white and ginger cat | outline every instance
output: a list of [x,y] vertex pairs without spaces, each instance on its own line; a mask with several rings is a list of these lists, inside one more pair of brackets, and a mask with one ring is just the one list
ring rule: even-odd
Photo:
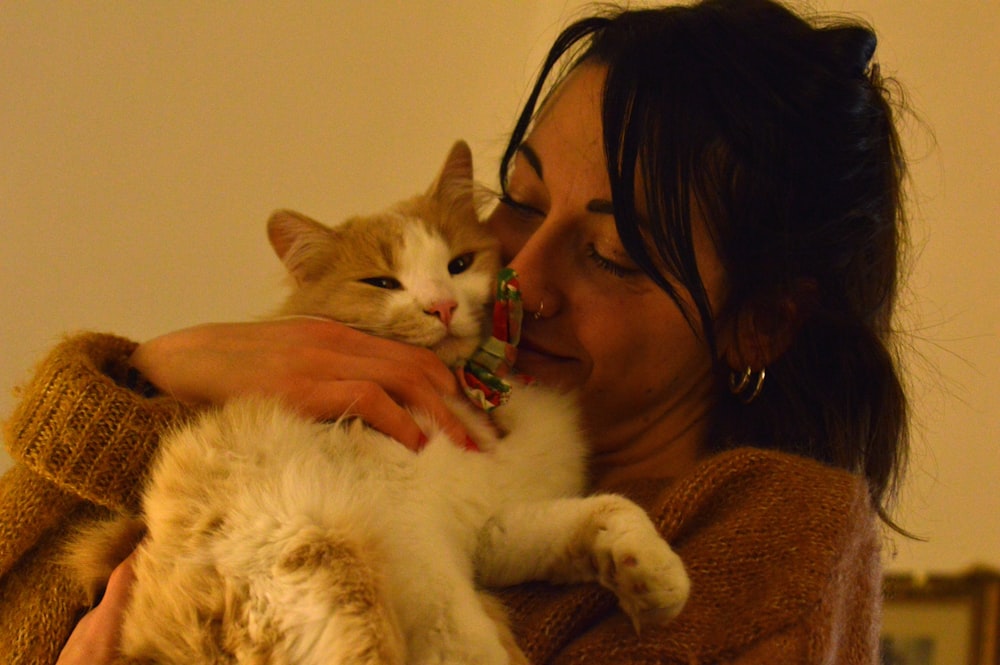
[[[613,494],[584,497],[586,455],[572,398],[538,386],[517,384],[507,404],[491,413],[504,437],[500,439],[482,411],[463,401],[453,404],[482,451],[464,450],[421,414],[415,414],[429,440],[418,454],[354,418],[324,424],[300,417],[274,399],[240,398],[165,437],[144,491],[141,518],[95,529],[78,537],[70,563],[98,589],[116,558],[104,550],[140,522],[146,531],[133,559],[136,578],[123,629],[122,652],[132,662],[181,664],[484,663],[526,662],[504,624],[502,608],[479,589],[537,580],[565,583],[597,581],[612,590],[635,625],[664,622],[680,611],[690,587],[682,565],[639,506]],[[429,191],[375,216],[352,219],[332,229],[292,212],[276,212],[269,222],[269,238],[294,278],[294,288],[281,313],[328,317],[376,334],[435,349],[449,364],[469,355],[480,341],[499,262],[496,244],[478,218],[473,202],[472,167],[469,147],[459,141]]]

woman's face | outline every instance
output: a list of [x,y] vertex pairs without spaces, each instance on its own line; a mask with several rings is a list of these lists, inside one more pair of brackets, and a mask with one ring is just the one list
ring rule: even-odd
[[[624,450],[640,438],[659,437],[662,445],[698,430],[698,446],[703,444],[704,420],[714,390],[708,346],[692,330],[675,303],[629,260],[616,231],[602,141],[600,107],[605,68],[591,63],[578,67],[552,96],[514,159],[507,197],[497,208],[488,221],[500,239],[507,263],[518,272],[525,308],[524,327],[517,362],[519,369],[546,384],[578,391],[586,423],[597,455]],[[696,223],[696,250],[702,275],[712,303],[720,301],[723,276],[718,259],[702,225]]]

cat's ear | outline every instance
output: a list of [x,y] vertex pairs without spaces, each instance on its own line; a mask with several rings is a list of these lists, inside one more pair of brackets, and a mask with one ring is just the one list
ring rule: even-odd
[[466,141],[459,140],[452,147],[447,156],[438,176],[428,191],[428,195],[443,201],[449,201],[472,204],[473,196],[473,174],[472,153]]
[[288,210],[280,210],[273,213],[267,223],[269,241],[277,254],[297,283],[302,284],[314,281],[323,274],[324,268],[328,261],[324,248],[329,247],[329,239],[333,231],[319,222],[299,213]]

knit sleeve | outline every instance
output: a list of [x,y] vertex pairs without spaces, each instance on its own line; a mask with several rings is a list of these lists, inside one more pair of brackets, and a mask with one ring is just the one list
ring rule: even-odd
[[645,629],[637,636],[609,593],[590,585],[560,589],[539,584],[505,594],[520,645],[533,661],[565,664],[599,662],[609,665],[719,663],[835,662],[856,665],[874,663],[877,646],[875,628],[879,611],[880,541],[876,518],[864,482],[849,474],[800,457],[753,449],[741,449],[718,454],[666,488],[652,483],[619,489],[645,507],[663,535],[683,559],[692,583],[691,597],[679,616],[665,627]]
[[190,416],[189,409],[166,397],[156,397],[153,388],[127,364],[136,343],[109,335],[89,333],[66,338],[39,364],[32,379],[19,390],[19,402],[4,426],[4,441],[15,463],[0,479],[0,646],[0,662],[21,665],[53,664],[85,601],[84,593],[59,564],[63,540],[79,524],[119,511],[137,508],[140,484],[157,442],[167,428]]
[[40,363],[33,378],[21,391],[21,399],[5,426],[6,444],[13,459],[64,492],[115,510],[135,508],[138,502],[139,484],[161,434],[171,425],[190,415],[190,409],[167,397],[149,397],[154,391],[129,367],[128,360],[137,343],[107,334],[85,333],[65,339]]
[[688,565],[694,591],[688,606],[663,635],[686,649],[698,644],[700,663],[721,660],[737,663],[803,662],[876,663],[877,644],[876,626],[880,604],[880,536],[866,483],[850,473],[796,456],[748,448],[718,455],[695,474],[672,487],[660,497],[653,514]]

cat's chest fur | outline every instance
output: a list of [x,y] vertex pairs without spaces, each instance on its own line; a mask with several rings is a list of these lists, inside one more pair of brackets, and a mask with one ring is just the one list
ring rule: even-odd
[[494,412],[498,422],[511,433],[500,439],[473,407],[455,401],[453,406],[481,446],[480,452],[465,450],[422,415],[416,417],[430,436],[421,453],[410,451],[396,441],[354,420],[328,424],[301,419],[274,400],[255,398],[234,401],[196,427],[179,431],[161,455],[145,502],[152,538],[168,541],[181,538],[203,524],[225,525],[216,532],[232,542],[223,547],[240,547],[247,534],[260,530],[261,522],[295,522],[304,516],[352,532],[378,531],[388,533],[411,531],[426,543],[442,536],[470,556],[476,534],[492,513],[505,503],[571,496],[584,490],[585,450],[575,425],[576,411],[570,398],[534,387],[519,386],[510,402]]

